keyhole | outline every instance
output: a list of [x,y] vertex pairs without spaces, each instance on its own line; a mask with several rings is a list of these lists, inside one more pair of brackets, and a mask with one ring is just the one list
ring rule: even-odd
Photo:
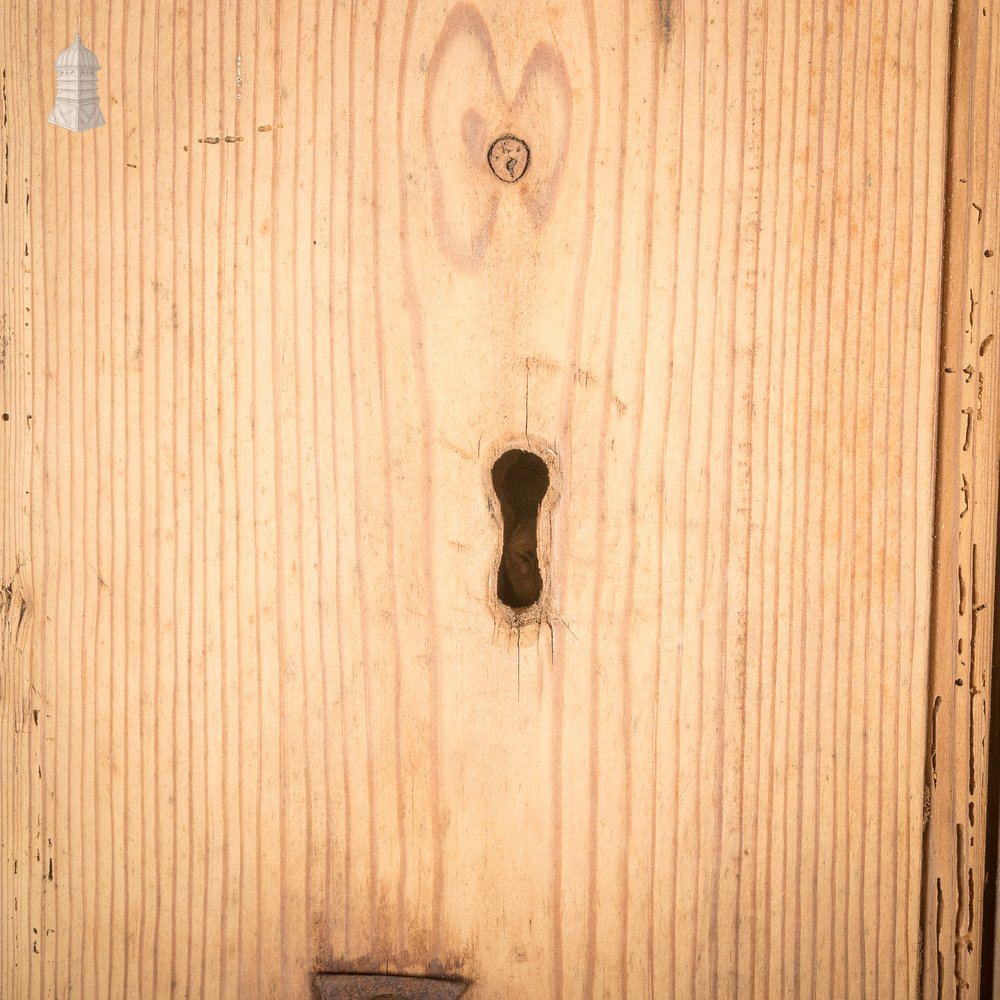
[[526,608],[538,601],[541,595],[543,584],[538,558],[537,524],[540,504],[549,486],[549,473],[547,465],[538,455],[518,449],[511,449],[502,454],[492,466],[492,483],[500,505],[503,524],[503,546],[497,580],[497,596],[504,605],[514,609]]

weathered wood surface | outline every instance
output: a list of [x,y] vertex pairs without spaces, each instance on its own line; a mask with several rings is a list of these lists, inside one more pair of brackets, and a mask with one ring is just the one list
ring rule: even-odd
[[[82,38],[98,53],[105,128],[75,136],[47,126],[55,54],[70,41],[75,10],[16,2],[0,7],[5,161],[0,554],[0,996],[8,997],[301,997],[313,969],[455,973],[472,981],[468,998],[912,997],[917,993],[949,24],[947,3],[676,2],[368,3],[270,2],[83,4]],[[547,598],[542,619],[513,628],[490,588],[501,536],[490,502],[489,464],[506,445],[551,448],[555,488],[540,535]],[[490,142],[508,131],[528,142],[532,163],[517,184],[499,182],[485,161]]]
[[[981,966],[997,953],[992,938],[982,941],[984,911],[995,908],[996,892],[984,893],[984,872],[988,865],[995,885],[998,857],[987,857],[987,775],[993,647],[998,467],[998,392],[1000,381],[996,337],[1000,312],[998,272],[1000,249],[1000,163],[995,152],[1000,129],[1000,10],[995,2],[985,3],[956,2],[953,9],[946,218],[937,475],[938,483],[929,712],[924,926],[926,944],[924,958],[924,997],[992,997],[997,986],[980,982]],[[1000,977],[992,971],[991,984],[1000,984]]]

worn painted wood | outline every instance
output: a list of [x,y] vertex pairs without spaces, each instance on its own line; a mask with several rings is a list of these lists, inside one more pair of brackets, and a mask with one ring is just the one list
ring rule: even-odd
[[[984,909],[991,901],[984,893],[984,870],[988,864],[995,876],[997,857],[987,859],[987,756],[989,740],[997,528],[998,440],[997,397],[1000,381],[995,339],[1000,313],[998,271],[1000,212],[1000,165],[994,152],[1000,122],[997,95],[1000,84],[1000,10],[995,3],[957,3],[953,10],[947,187],[947,226],[944,265],[936,539],[927,774],[927,813],[924,930],[924,997],[980,996]],[[982,992],[984,999],[994,993],[987,985]]]
[[[948,57],[948,3],[672,2],[253,3],[83,3],[82,38],[98,53],[105,127],[76,136],[47,126],[55,55],[70,39],[76,8],[10,3],[0,8],[4,114],[3,301],[0,558],[0,995],[7,997],[304,997],[313,970],[446,974],[472,981],[467,998],[910,997],[917,995]],[[502,525],[490,487],[491,462],[509,445],[543,453],[553,477],[538,528],[545,592],[537,613],[509,614],[495,598]],[[486,160],[493,139],[510,132],[528,144],[531,164],[516,183],[497,179]]]

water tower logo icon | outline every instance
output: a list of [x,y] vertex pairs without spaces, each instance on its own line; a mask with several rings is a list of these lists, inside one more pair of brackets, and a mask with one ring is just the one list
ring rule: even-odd
[[56,65],[57,84],[55,104],[47,122],[75,132],[80,132],[106,124],[99,105],[96,75],[100,67],[96,55],[82,44],[78,27],[75,41],[57,57]]

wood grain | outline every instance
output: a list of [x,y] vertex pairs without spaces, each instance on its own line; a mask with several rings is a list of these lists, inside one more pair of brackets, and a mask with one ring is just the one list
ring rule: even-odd
[[982,964],[998,953],[992,941],[983,941],[984,910],[997,902],[985,893],[985,868],[996,870],[996,858],[987,858],[987,761],[989,741],[997,531],[998,439],[997,393],[1000,383],[994,338],[998,320],[996,247],[1000,208],[1000,165],[990,147],[1000,125],[1000,113],[995,109],[1000,48],[1000,11],[994,3],[956,3],[952,14],[950,103],[947,174],[947,226],[945,247],[937,472],[938,477],[926,806],[924,929],[924,997],[991,996],[999,979],[991,967],[980,990]]
[[[4,997],[302,997],[314,970],[455,974],[471,981],[468,998],[915,997],[918,979],[949,28],[947,3],[621,0],[426,3],[101,1],[82,4],[82,38],[98,55],[106,127],[77,136],[46,126],[57,52],[70,41],[76,8],[7,4],[0,11],[4,106],[3,309],[0,559],[0,994]],[[509,446],[544,452],[559,483],[539,527],[545,597],[537,615],[506,616],[494,593],[501,537],[488,471]],[[532,163],[516,185],[499,182],[486,162],[490,142],[508,132],[529,144]]]

